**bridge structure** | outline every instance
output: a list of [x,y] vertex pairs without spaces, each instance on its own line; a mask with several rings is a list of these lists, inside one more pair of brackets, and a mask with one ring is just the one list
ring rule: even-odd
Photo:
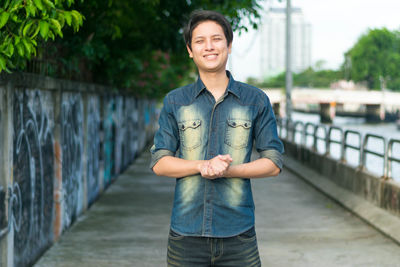
[[[336,115],[342,116],[365,117],[367,122],[377,122],[385,120],[394,120],[398,119],[400,108],[400,93],[387,91],[346,90],[330,89],[309,89],[295,88],[291,95],[293,107],[296,111],[311,113],[318,113],[321,118],[321,122],[331,122]],[[283,89],[266,89],[264,90],[270,98],[270,100],[274,107],[275,113],[285,117],[283,105],[284,107],[286,99]]]

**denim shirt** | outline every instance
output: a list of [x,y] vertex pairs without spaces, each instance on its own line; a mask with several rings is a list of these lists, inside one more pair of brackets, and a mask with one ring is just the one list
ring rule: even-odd
[[[189,160],[208,160],[220,154],[230,154],[233,160],[232,165],[250,162],[250,158],[254,144],[261,157],[269,158],[282,170],[282,161],[283,146],[277,135],[276,120],[267,95],[259,89],[249,85],[235,81],[227,70],[229,81],[225,94],[216,102],[213,96],[206,88],[200,78],[195,83],[171,91],[165,98],[159,121],[159,128],[154,138],[154,144],[151,150],[152,156],[151,169],[162,156],[176,156]],[[205,179],[199,174],[176,179],[175,193],[171,221],[171,229],[179,234],[187,236],[220,237],[231,237],[244,232],[254,226],[254,205],[251,188],[250,179],[238,178],[231,178]]]

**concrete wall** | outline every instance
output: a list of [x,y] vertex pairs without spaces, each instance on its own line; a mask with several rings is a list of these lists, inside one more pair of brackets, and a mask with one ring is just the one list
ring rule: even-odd
[[156,109],[153,101],[120,94],[102,86],[52,79],[40,76],[27,74],[0,75],[0,257],[0,267],[29,266],[50,246],[57,240],[64,230],[68,228],[97,198],[101,193],[135,158],[153,136],[156,123]]
[[285,146],[286,154],[291,157],[297,160],[303,164],[315,170],[332,181],[339,186],[362,197],[378,207],[379,207],[388,211],[394,215],[400,217],[400,184],[390,180],[386,180],[376,176],[364,170],[350,166],[344,163],[313,151],[309,148],[291,142],[283,139]]

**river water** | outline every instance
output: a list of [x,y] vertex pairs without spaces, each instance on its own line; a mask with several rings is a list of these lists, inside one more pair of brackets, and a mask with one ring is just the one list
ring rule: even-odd
[[[336,117],[333,121],[332,125],[343,129],[344,130],[352,130],[360,133],[362,140],[366,134],[372,134],[382,136],[386,142],[386,146],[384,145],[384,141],[376,138],[371,137],[368,142],[366,148],[369,150],[379,153],[384,153],[384,147],[387,147],[387,142],[391,139],[400,140],[400,129],[399,131],[394,123],[384,123],[372,124],[366,123],[364,118],[340,117]],[[365,162],[365,166],[368,171],[379,176],[383,176],[384,166],[384,160],[378,156],[367,154]],[[292,115],[292,121],[310,122],[314,124],[320,124],[320,115],[295,112]],[[360,161],[360,155],[359,151],[350,148],[346,149],[345,158],[348,164],[354,166],[358,166]],[[391,167],[392,177],[394,180],[400,182],[400,163],[393,162]],[[339,159],[341,154],[340,145],[335,144],[331,144],[330,149],[331,156],[334,158]],[[360,141],[358,136],[354,134],[348,134],[348,143],[354,146],[361,146]],[[400,159],[400,144],[396,142],[393,146],[393,156]],[[324,142],[320,141],[317,144],[317,149],[321,154],[326,152]],[[332,131],[332,139],[336,140],[340,140],[340,131]],[[306,146],[311,146],[312,139],[310,136],[306,141]],[[294,137],[296,142],[300,142],[300,135]],[[322,132],[317,135],[323,136]]]

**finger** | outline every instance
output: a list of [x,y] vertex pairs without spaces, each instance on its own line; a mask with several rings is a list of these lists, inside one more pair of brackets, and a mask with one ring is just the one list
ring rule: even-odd
[[232,159],[230,155],[228,154],[224,155],[220,155],[219,159],[220,159],[226,162],[231,163],[232,161]]
[[214,169],[210,164],[207,169],[207,173],[209,176],[213,176],[214,174]]
[[218,165],[213,168],[214,172],[214,173],[219,174],[226,170],[227,169],[227,165],[226,162],[224,166],[224,164],[220,164]]
[[224,161],[226,161],[226,160],[230,158],[226,156],[230,156],[228,155],[218,155],[218,158]]
[[226,165],[226,162],[219,160],[215,160],[217,161],[212,161],[210,165],[214,170],[219,171],[222,169],[226,168],[225,163]]

